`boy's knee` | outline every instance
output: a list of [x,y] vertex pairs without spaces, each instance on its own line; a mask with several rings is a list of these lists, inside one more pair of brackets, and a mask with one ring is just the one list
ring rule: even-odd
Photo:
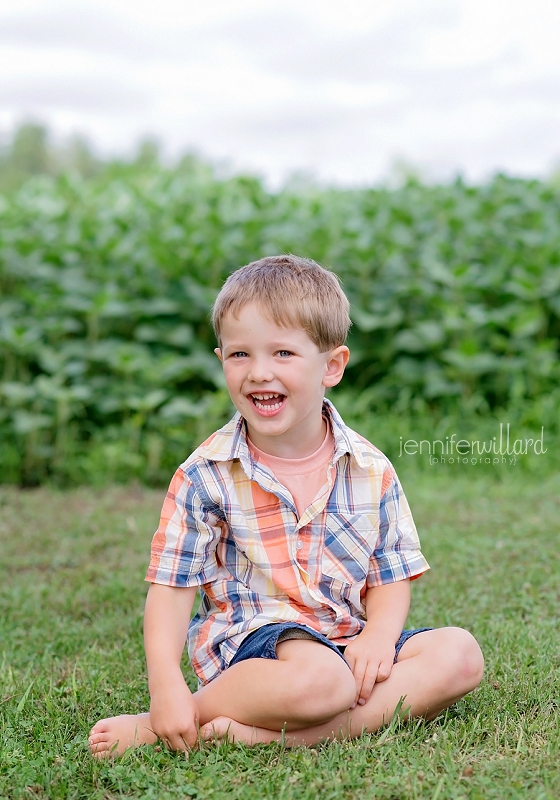
[[457,695],[463,695],[477,687],[482,679],[484,668],[484,659],[479,645],[475,638],[466,630],[459,628],[447,628],[446,656],[445,660],[448,667],[448,680],[452,683]]

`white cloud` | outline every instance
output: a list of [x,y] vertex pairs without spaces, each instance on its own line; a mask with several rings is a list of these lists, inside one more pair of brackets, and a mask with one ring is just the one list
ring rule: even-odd
[[347,5],[331,0],[268,0],[206,0],[205,4],[181,1],[77,0],[56,5],[50,0],[4,0],[0,8],[0,124],[6,128],[26,116],[41,117],[58,132],[85,131],[102,150],[115,152],[129,148],[142,134],[156,134],[172,154],[191,148],[242,167],[257,169],[276,182],[292,170],[312,170],[323,179],[354,183],[381,179],[397,157],[417,164],[436,177],[444,177],[459,171],[476,180],[499,168],[520,173],[544,173],[560,154],[559,134],[560,49],[557,44],[560,9],[543,0],[382,0],[355,0]]

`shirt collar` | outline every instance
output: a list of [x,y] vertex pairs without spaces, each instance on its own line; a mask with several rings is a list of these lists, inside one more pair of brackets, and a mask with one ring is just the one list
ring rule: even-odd
[[[245,420],[238,411],[234,416],[224,427],[219,430],[205,443],[197,450],[200,456],[211,461],[231,461],[239,459],[247,475],[252,476],[254,466],[247,442]],[[330,422],[335,443],[333,463],[337,461],[341,456],[348,454],[354,457],[360,467],[365,467],[366,463],[364,458],[362,440],[354,431],[347,427],[331,402],[325,398],[323,402],[323,412]]]

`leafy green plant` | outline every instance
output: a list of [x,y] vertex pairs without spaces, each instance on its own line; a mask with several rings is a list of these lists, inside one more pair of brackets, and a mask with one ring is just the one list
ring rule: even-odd
[[0,202],[0,479],[32,485],[48,479],[66,483],[135,477],[157,483],[230,413],[207,315],[222,281],[238,266],[267,254],[290,251],[314,258],[337,271],[352,303],[351,361],[345,380],[365,413],[424,414],[428,418],[513,413],[526,425],[556,424],[560,392],[560,191],[547,183],[497,176],[482,187],[467,186],[460,180],[444,186],[425,186],[413,180],[398,189],[345,190],[291,185],[278,192],[268,192],[258,179],[246,176],[218,177],[207,165],[188,157],[176,169],[164,170],[155,160],[112,166],[88,181],[74,174],[33,178]]

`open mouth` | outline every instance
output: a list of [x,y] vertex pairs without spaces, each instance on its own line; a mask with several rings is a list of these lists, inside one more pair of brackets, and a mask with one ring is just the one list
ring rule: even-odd
[[254,393],[249,395],[256,408],[262,411],[276,411],[281,407],[286,395],[275,393]]

